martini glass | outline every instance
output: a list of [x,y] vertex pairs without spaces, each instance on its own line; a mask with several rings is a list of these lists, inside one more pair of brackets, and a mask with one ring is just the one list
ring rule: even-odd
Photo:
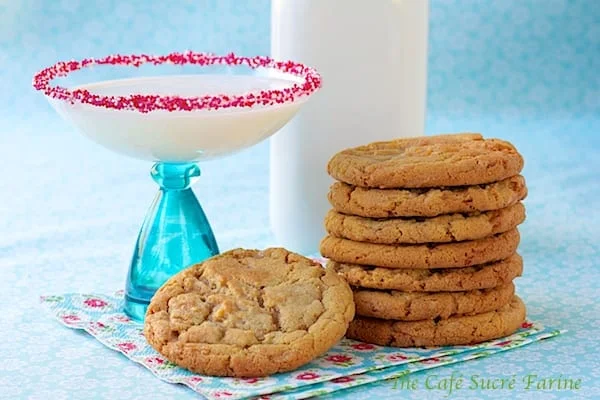
[[[135,158],[154,162],[150,174],[159,187],[158,193],[152,202],[138,235],[127,277],[125,292],[125,312],[137,321],[143,320],[147,306],[155,292],[165,281],[185,267],[220,253],[214,234],[201,206],[190,187],[201,174],[197,162],[226,156],[258,143],[283,127],[298,111],[302,105],[321,85],[320,76],[314,70],[299,63],[275,61],[267,57],[241,57],[231,54],[220,56],[204,53],[185,52],[161,56],[139,55],[114,55],[99,59],[60,62],[39,72],[34,78],[34,87],[42,92],[61,116],[75,125],[79,131],[93,141],[115,152]],[[116,66],[129,69],[144,65],[158,71],[163,64],[209,69],[219,65],[226,71],[216,74],[196,73],[180,75],[153,74],[113,80],[98,80],[75,86],[54,86],[51,81],[90,67],[99,70]]]

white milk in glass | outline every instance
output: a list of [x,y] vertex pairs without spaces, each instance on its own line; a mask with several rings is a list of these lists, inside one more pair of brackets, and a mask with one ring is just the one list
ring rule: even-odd
[[277,59],[289,59],[307,64],[317,69],[323,76],[323,86],[292,121],[271,139],[270,213],[272,226],[278,243],[292,250],[308,254],[318,251],[318,243],[324,235],[323,219],[330,206],[327,199],[327,193],[332,182],[326,171],[326,165],[331,156],[342,149],[375,141],[423,134],[425,121],[428,19],[428,0],[272,0],[272,56]]
[[[122,154],[148,161],[181,162],[202,161],[228,155],[260,142],[287,123],[302,105],[302,101],[266,107],[242,108],[222,108],[218,110],[172,111],[159,110],[149,113],[112,109],[54,99],[49,101],[65,119],[71,121],[86,136],[98,144]],[[264,90],[281,89],[292,86],[295,80],[249,75],[200,75],[154,76],[131,78],[97,82],[77,87],[102,96],[124,96],[133,94],[192,97],[222,94],[236,95]]]

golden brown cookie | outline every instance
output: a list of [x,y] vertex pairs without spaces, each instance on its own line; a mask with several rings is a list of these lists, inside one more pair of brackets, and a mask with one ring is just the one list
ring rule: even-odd
[[194,372],[211,375],[244,377],[263,376],[295,369],[325,352],[343,336],[354,313],[352,293],[347,283],[333,271],[324,269],[316,262],[283,249],[269,249],[262,251],[237,249],[225,253],[188,268],[171,278],[157,291],[150,304],[146,315],[144,333],[149,344],[171,361]]
[[495,288],[457,292],[438,292],[432,293],[373,290],[354,288],[354,299],[356,307],[356,315],[384,319],[411,321],[440,318],[446,319],[454,315],[469,315],[478,314],[499,309],[510,302],[514,294],[514,285],[512,282]]
[[337,262],[393,268],[458,268],[487,263],[507,258],[516,251],[520,237],[516,228],[506,232],[482,239],[452,243],[391,245],[357,242],[331,236],[327,236],[321,241],[320,250],[323,256]]
[[355,241],[384,244],[415,244],[452,242],[479,239],[508,231],[523,222],[525,218],[525,208],[520,202],[503,209],[471,214],[455,214],[443,215],[431,218],[413,218],[373,219],[343,214],[330,210],[325,219],[325,225],[327,232],[334,236]]
[[478,343],[506,336],[515,332],[525,320],[526,310],[524,303],[518,296],[514,296],[510,303],[498,310],[470,316],[456,316],[445,319],[440,319],[417,321],[399,321],[387,320],[364,317],[358,317],[352,321],[346,335],[349,338],[385,346],[404,347],[438,346],[453,345],[465,345]]
[[524,177],[517,175],[498,182],[481,185],[424,189],[371,189],[354,186],[339,182],[334,183],[331,187],[328,195],[329,201],[335,210],[342,213],[374,218],[405,217],[431,217],[443,214],[464,213],[501,209],[509,206],[525,198],[527,194],[527,190]]
[[497,139],[485,139],[479,134],[453,134],[399,139],[385,142],[379,142],[344,150],[334,155],[328,164],[328,171],[331,176],[340,181],[356,186],[380,188],[428,188],[442,186],[452,186],[475,185],[495,182],[518,174],[524,166],[523,158],[511,143]]
[[333,261],[327,262],[327,268],[336,272],[346,279],[350,285],[358,287],[416,292],[463,291],[491,288],[506,284],[522,274],[523,268],[521,255],[515,254],[506,259],[491,263],[462,268],[438,269],[395,269],[338,263]]

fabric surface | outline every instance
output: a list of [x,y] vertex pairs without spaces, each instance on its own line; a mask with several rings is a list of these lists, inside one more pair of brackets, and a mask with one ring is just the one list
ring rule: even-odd
[[58,321],[70,328],[84,330],[106,346],[121,353],[131,360],[147,368],[157,377],[165,382],[182,384],[212,400],[227,398],[231,400],[273,394],[270,398],[300,399],[336,391],[383,379],[404,376],[409,373],[491,355],[559,335],[562,331],[525,321],[519,331],[512,335],[473,346],[450,346],[428,349],[402,349],[378,346],[344,338],[326,353],[308,364],[293,371],[262,378],[222,378],[199,375],[178,367],[158,353],[147,343],[143,335],[143,324],[133,321],[123,313],[123,290],[110,295],[94,294],[70,294],[42,296],[40,300]]
[[[252,55],[269,53],[269,0],[89,1],[0,0],[0,158],[3,162],[0,183],[0,398],[29,399],[196,399],[200,396],[181,385],[164,384],[143,368],[108,350],[85,332],[65,329],[39,310],[38,295],[58,293],[109,293],[123,287],[136,236],[156,188],[149,175],[149,164],[118,156],[84,139],[58,117],[42,96],[31,89],[31,78],[35,71],[60,59],[105,55],[114,52],[163,52],[187,48],[220,52],[232,50]],[[517,292],[527,305],[530,320],[569,331],[556,338],[497,355],[411,374],[416,389],[401,387],[394,379],[360,386],[327,396],[346,399],[530,398],[535,399],[600,398],[600,316],[598,293],[600,289],[600,96],[600,8],[595,0],[432,0],[429,65],[427,134],[473,130],[512,141],[524,155],[529,195],[525,202],[528,218],[520,228],[522,240],[519,250],[524,258],[524,275],[516,281]],[[212,224],[222,251],[235,247],[260,248],[275,244],[268,222],[268,142],[231,157],[201,165],[203,175],[194,188]],[[491,379],[516,378],[515,389],[457,389],[449,397],[446,390],[425,388],[427,378],[436,382],[455,373],[468,379],[475,375]],[[581,389],[525,389],[525,376],[581,378]]]

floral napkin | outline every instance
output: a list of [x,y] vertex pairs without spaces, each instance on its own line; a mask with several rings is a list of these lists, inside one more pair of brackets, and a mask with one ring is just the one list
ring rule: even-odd
[[559,335],[562,331],[550,329],[535,323],[525,322],[518,332],[508,337],[472,346],[450,346],[426,349],[412,348],[401,349],[378,346],[347,339],[343,339],[325,354],[295,371],[278,374],[264,378],[249,378],[245,379],[212,377],[195,374],[179,367],[167,360],[148,345],[143,335],[143,325],[133,321],[123,313],[123,290],[112,295],[94,294],[67,294],[41,297],[42,304],[65,326],[75,329],[83,329],[107,347],[120,352],[133,361],[142,365],[163,381],[183,384],[210,399],[236,399],[257,397],[265,399],[302,399],[380,380],[398,377],[413,372],[481,357],[523,346],[536,341]]

